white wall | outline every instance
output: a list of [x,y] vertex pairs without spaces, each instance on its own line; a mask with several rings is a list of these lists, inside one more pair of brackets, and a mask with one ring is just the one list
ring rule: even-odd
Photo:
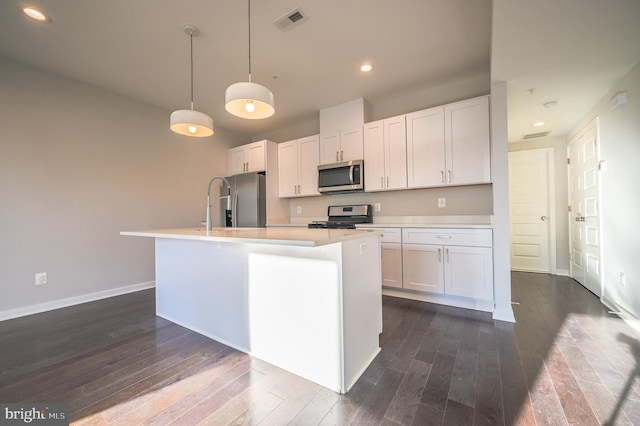
[[[614,86],[578,125],[570,132],[569,139],[583,126],[598,115],[600,126],[600,159],[606,162],[606,171],[600,172],[601,210],[601,229],[603,253],[602,263],[605,301],[610,304],[619,307],[640,318],[640,226],[638,221],[640,209],[640,63],[634,66],[629,73],[618,82]],[[626,91],[628,96],[628,103],[614,110],[610,109],[610,100],[617,92]],[[620,272],[625,273],[626,287],[620,284]]]
[[[227,148],[241,142],[236,136],[217,127],[213,138],[189,138],[172,133],[168,127],[170,111],[137,102],[102,90],[0,58],[0,234],[0,319],[71,302],[78,302],[131,289],[154,281],[153,240],[119,236],[119,231],[126,230],[198,226],[205,215],[206,193],[209,177],[227,173]],[[34,286],[34,273],[48,272],[48,285]]]
[[567,181],[567,147],[565,137],[552,137],[527,141],[510,143],[508,147],[509,151],[518,151],[543,148],[553,148],[554,152],[555,198],[556,249],[556,267],[559,275],[567,275],[569,268],[569,237],[567,207],[568,203],[567,192],[568,188]]

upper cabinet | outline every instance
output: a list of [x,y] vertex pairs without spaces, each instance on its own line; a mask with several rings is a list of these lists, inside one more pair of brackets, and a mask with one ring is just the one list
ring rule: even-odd
[[229,173],[231,175],[235,175],[250,172],[258,172],[266,170],[266,153],[267,149],[265,140],[264,140],[228,149]]
[[365,191],[376,191],[407,189],[407,149],[405,115],[364,124],[364,135]]
[[412,113],[406,115],[407,135],[407,166],[408,188],[416,188],[449,185],[461,185],[487,183],[491,182],[490,159],[489,102],[488,96],[476,98]]
[[320,164],[329,164],[346,161],[363,159],[363,135],[362,126],[355,126],[337,131],[328,132],[320,135]]
[[279,196],[283,198],[307,196],[320,195],[318,191],[319,138],[319,135],[303,138],[278,144],[278,150]]

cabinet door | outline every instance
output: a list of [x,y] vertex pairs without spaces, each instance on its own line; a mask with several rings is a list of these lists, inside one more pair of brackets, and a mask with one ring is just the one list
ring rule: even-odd
[[365,191],[369,192],[374,191],[385,190],[385,164],[384,125],[384,119],[379,121],[368,123],[364,125],[364,161],[365,183]]
[[327,133],[320,135],[320,164],[330,164],[335,163],[340,161],[340,133],[337,131],[333,132]]
[[261,141],[253,143],[246,145],[248,151],[247,156],[247,163],[248,163],[246,171],[249,172],[257,172],[266,170],[266,146],[265,141]]
[[489,103],[488,97],[484,96],[444,106],[446,127],[445,133],[446,153],[446,178],[447,184],[456,185],[487,183],[491,182],[490,159]]
[[299,146],[297,140],[278,144],[278,180],[279,198],[293,197],[297,194],[299,181],[298,176],[299,165],[298,160],[299,155],[298,150]]
[[245,173],[247,167],[246,165],[248,160],[246,147],[244,146],[228,149],[229,175],[235,175]]
[[402,249],[403,275],[403,287],[407,289],[439,293],[444,293],[443,249],[443,246],[404,244]]
[[381,243],[381,252],[382,260],[381,264],[382,274],[382,285],[389,287],[402,288],[403,265],[402,264],[402,245],[397,243]]
[[444,246],[445,290],[445,294],[484,300],[493,300],[493,272],[492,249],[487,247]]
[[321,195],[318,191],[318,175],[319,153],[319,136],[318,135],[299,140],[298,147],[298,195],[304,196],[315,195]]
[[407,172],[408,188],[414,188],[440,186],[445,185],[445,134],[444,107],[436,107],[406,115],[407,137]]
[[340,161],[362,160],[364,155],[363,150],[363,136],[362,125],[347,129],[340,130]]
[[[385,161],[385,188],[389,190],[403,189],[407,188],[407,153],[406,132],[405,115],[384,120]],[[365,161],[365,173],[367,165]]]

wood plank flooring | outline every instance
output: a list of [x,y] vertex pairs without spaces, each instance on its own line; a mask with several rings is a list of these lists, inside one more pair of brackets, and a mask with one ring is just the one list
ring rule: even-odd
[[153,290],[149,290],[8,321],[0,322],[0,402],[60,402],[70,405],[72,423],[98,425],[193,425],[259,424],[264,425],[485,425],[640,424],[640,336],[598,302],[594,296],[569,278],[539,274],[513,273],[513,297],[517,324],[492,321],[490,314],[388,297],[383,299],[384,331],[380,338],[382,351],[347,395],[340,395],[155,316]]

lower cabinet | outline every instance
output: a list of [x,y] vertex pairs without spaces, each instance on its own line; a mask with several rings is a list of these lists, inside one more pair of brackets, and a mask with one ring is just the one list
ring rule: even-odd
[[382,274],[382,285],[386,287],[402,288],[403,278],[402,243],[401,242],[401,228],[383,228],[384,232],[381,243],[381,252],[382,260],[381,264]]
[[[493,274],[492,229],[424,228],[384,228],[385,233],[382,239],[382,285],[391,290],[399,289],[413,291],[405,293],[459,297],[481,301],[493,301]],[[446,297],[440,302],[447,303]]]
[[483,300],[493,300],[493,292],[492,230],[488,229],[407,228],[403,228],[402,242],[403,250],[403,288]]

